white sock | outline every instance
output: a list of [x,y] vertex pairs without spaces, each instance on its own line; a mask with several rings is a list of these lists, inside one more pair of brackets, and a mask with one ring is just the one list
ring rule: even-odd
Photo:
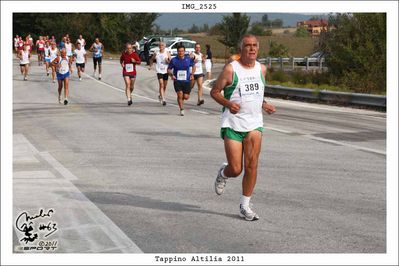
[[251,197],[249,197],[242,195],[241,198],[240,203],[243,208],[245,208],[249,206],[249,204]]

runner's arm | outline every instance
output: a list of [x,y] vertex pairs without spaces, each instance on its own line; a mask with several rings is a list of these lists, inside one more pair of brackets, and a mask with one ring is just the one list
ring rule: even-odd
[[219,76],[217,80],[210,93],[212,98],[217,102],[223,106],[227,108],[229,108],[230,112],[234,114],[238,112],[240,108],[240,105],[236,103],[233,103],[228,100],[223,96],[221,92],[223,91],[225,87],[231,84],[232,84],[233,70],[232,66],[229,64],[224,67],[223,71]]
[[152,66],[156,56],[156,53],[154,53],[150,59],[149,62],[150,63],[148,69],[151,70]]
[[137,53],[134,52],[133,55],[132,63],[139,65],[141,64],[141,62],[140,58]]

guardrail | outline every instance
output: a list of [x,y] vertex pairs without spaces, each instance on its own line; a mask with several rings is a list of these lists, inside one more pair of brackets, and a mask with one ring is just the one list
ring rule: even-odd
[[304,88],[291,88],[275,85],[265,85],[265,96],[269,95],[272,96],[281,96],[292,97],[315,100],[320,101],[327,102],[331,102],[345,104],[353,104],[365,106],[380,107],[386,108],[386,96],[366,94],[356,93],[337,92],[333,91],[325,90],[316,90]]
[[[338,103],[343,104],[349,104],[365,106],[369,107],[373,107],[386,108],[386,96],[368,94],[354,93],[338,92],[326,90],[316,90],[305,88],[293,88],[285,87],[277,85],[265,85],[265,96],[273,96],[288,97],[304,99],[317,101]],[[212,88],[216,80],[212,80],[208,83],[208,87]]]
[[[266,65],[270,68],[272,67],[272,63],[279,63],[279,67],[282,71],[284,69],[284,65],[288,64],[290,69],[295,70],[293,69],[298,68],[298,63],[303,63],[305,67],[305,70],[316,69],[321,70],[319,71],[324,70],[327,68],[322,66],[325,62],[325,58],[319,58],[305,57],[301,58],[297,57],[291,57],[287,58],[281,57],[276,58],[270,57],[266,57],[268,58],[261,58],[257,60],[261,63]],[[314,63],[316,65],[310,65],[310,63]]]

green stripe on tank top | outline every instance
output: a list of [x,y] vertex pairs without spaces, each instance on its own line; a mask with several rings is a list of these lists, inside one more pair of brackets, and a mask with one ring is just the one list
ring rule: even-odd
[[[233,76],[233,81],[231,85],[230,86],[226,86],[223,90],[224,90],[224,95],[225,99],[230,100],[231,96],[236,88],[238,83],[238,77],[236,73],[234,71]],[[222,112],[224,112],[225,108],[224,106]]]
[[261,79],[264,85],[265,87],[266,85],[265,77],[264,77],[261,69],[260,73]]

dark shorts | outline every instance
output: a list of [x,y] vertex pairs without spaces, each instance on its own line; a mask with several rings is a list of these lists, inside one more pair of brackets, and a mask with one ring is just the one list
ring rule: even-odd
[[136,75],[132,74],[123,74],[123,77],[130,77],[130,79],[136,78]]
[[65,79],[70,77],[70,72],[64,73],[66,74],[61,74],[57,72],[56,74],[57,78],[57,80],[65,80]]
[[27,64],[20,64],[21,67],[23,67],[27,65],[29,65],[29,63],[25,63]]
[[184,92],[182,93],[185,94],[190,94],[191,91],[191,87],[190,82],[184,82],[178,81],[174,81],[174,88],[176,93],[180,91]]
[[102,57],[93,57],[93,61],[94,65],[97,65],[97,62],[100,66],[102,63]]
[[76,67],[78,68],[79,67],[82,69],[86,68],[85,67],[85,63],[76,63]]
[[44,55],[44,50],[37,50],[37,54]]
[[204,77],[204,74],[194,74],[194,80],[196,80],[201,77]]
[[165,74],[157,73],[157,78],[159,79],[168,80],[168,75],[166,72]]

